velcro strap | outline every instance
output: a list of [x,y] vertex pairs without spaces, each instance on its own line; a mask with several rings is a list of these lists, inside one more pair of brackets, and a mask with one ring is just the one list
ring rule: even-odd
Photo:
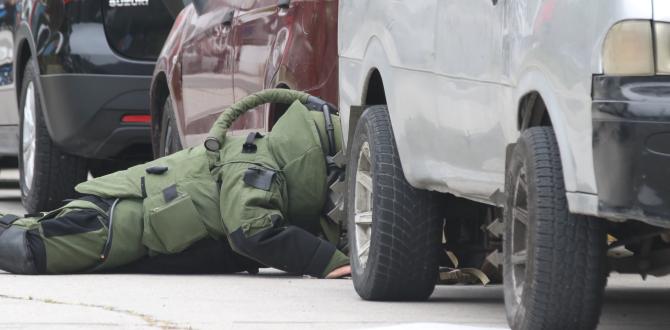
[[98,207],[104,212],[107,213],[113,202],[113,200],[100,198],[100,197],[92,195],[87,195],[82,197],[79,199],[84,200],[90,202],[94,204]]
[[146,173],[151,174],[161,175],[165,173],[168,169],[168,167],[166,166],[153,166],[145,169]]
[[255,153],[257,149],[257,147],[254,142],[256,139],[261,138],[264,136],[257,132],[251,132],[253,133],[249,133],[243,146],[243,147],[242,153]]
[[178,193],[176,185],[173,184],[162,191],[165,202],[168,203],[172,201],[178,197]]
[[283,219],[280,215],[276,214],[272,214],[270,217],[270,218],[272,225],[273,228],[278,228],[282,226],[283,226]]
[[147,196],[146,185],[145,178],[143,175],[140,180],[141,193],[143,198],[146,198]]
[[0,223],[6,225],[4,226],[9,226],[13,224],[16,220],[20,219],[20,217],[10,214],[8,214],[1,217],[0,218]]
[[256,167],[250,167],[245,171],[244,175],[243,180],[246,184],[256,188],[261,189],[266,191],[270,191],[273,179],[276,172],[272,170]]

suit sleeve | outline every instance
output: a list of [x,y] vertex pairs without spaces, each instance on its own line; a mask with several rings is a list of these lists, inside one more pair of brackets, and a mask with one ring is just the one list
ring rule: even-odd
[[229,240],[233,248],[237,252],[268,266],[283,270],[290,273],[311,275],[317,277],[324,277],[330,272],[338,267],[348,264],[348,258],[329,242],[321,239],[306,231],[296,226],[284,225],[280,213],[272,212],[267,214],[270,219],[271,226],[260,228],[253,233],[248,233],[241,227],[235,230],[229,234]]
[[221,213],[227,236],[232,248],[238,253],[255,260],[265,265],[292,273],[323,277],[336,268],[348,263],[346,256],[337,250],[334,245],[287,221],[281,211],[285,202],[278,180],[273,173],[257,169],[247,169],[245,165],[232,165],[227,168],[221,193]]

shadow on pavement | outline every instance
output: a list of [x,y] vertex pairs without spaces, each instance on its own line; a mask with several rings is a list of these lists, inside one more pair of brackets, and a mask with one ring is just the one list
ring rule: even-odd
[[18,181],[14,180],[0,180],[0,189],[20,189]]
[[[607,304],[618,304],[623,303],[627,304],[632,303],[639,302],[647,304],[650,303],[655,303],[662,304],[667,307],[670,307],[670,280],[669,282],[669,288],[663,288],[654,287],[648,288],[639,287],[629,288],[607,288],[605,296]],[[670,313],[668,313],[668,317],[670,318]]]
[[606,289],[605,300],[601,318],[600,328],[605,329],[667,329],[670,322],[670,292],[670,288],[648,287],[650,288],[639,287],[627,288],[615,287]]
[[427,303],[434,302],[465,303],[502,303],[504,302],[502,285],[491,285],[487,286],[475,285],[438,285]]
[[20,203],[21,201],[21,197],[19,196],[0,196],[0,202],[16,202]]

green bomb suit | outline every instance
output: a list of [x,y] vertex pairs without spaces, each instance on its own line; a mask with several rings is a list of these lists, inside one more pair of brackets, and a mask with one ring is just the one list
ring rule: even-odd
[[[177,254],[205,239],[226,240],[235,253],[267,266],[293,273],[323,277],[333,270],[348,263],[348,258],[335,247],[338,225],[323,215],[328,193],[330,169],[334,168],[331,156],[341,149],[342,142],[338,116],[330,115],[330,124],[322,112],[308,110],[307,104],[318,109],[326,103],[303,92],[284,90],[266,90],[247,97],[224,111],[211,130],[206,146],[193,147],[154,161],[82,183],[75,189],[85,197],[70,202],[60,209],[34,216],[0,215],[0,269],[19,274],[54,274],[108,270],[153,257]],[[226,132],[234,120],[246,111],[264,103],[283,103],[292,104],[267,136],[253,133],[245,137],[226,137]],[[336,134],[328,136],[328,127]]]

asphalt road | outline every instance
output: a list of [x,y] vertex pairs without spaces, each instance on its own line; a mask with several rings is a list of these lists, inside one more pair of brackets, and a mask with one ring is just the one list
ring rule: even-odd
[[[365,302],[358,298],[349,280],[321,280],[289,276],[273,270],[254,276],[247,275],[193,276],[159,275],[79,275],[57,276],[17,276],[0,272],[0,328],[106,328],[110,327],[139,328],[254,329],[372,329],[381,328],[404,329],[481,329],[506,327],[501,286],[439,286],[429,301],[414,303]],[[638,276],[614,275],[610,277],[600,329],[670,329],[670,278],[651,278],[644,283]],[[16,184],[16,170],[3,170],[0,174],[0,210],[23,213]]]

